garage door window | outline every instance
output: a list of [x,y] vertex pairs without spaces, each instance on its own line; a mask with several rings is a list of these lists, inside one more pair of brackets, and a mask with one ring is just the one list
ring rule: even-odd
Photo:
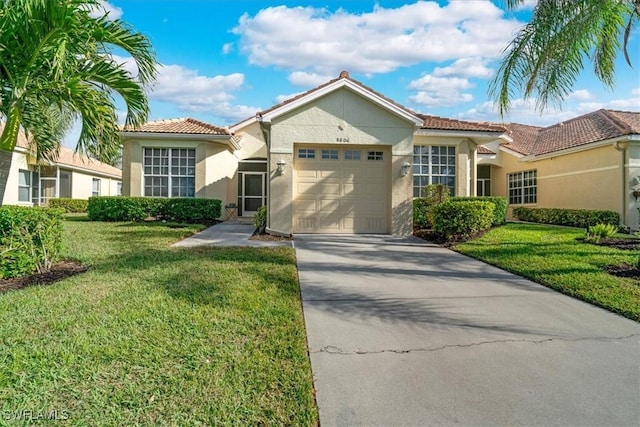
[[345,153],[345,160],[361,160],[361,151],[353,150],[346,150]]
[[371,160],[378,161],[384,160],[382,151],[368,151],[367,160]]
[[315,149],[299,149],[298,152],[298,158],[305,159],[315,159]]
[[329,160],[337,160],[338,158],[338,150],[322,150],[322,159]]

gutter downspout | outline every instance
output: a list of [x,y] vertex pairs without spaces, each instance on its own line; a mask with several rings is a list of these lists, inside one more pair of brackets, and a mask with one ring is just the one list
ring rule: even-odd
[[[621,141],[617,141],[612,144],[614,148],[621,153],[621,187],[622,191],[621,198],[621,225],[627,226],[627,213],[628,201],[629,197],[627,187],[627,178],[628,174],[627,170],[626,161],[627,146],[626,141]],[[620,143],[624,142],[624,144]]]

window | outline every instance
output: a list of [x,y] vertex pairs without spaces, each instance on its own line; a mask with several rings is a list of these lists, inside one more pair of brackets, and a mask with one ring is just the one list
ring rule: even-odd
[[26,170],[19,170],[18,198],[18,202],[31,202],[32,186],[32,176],[30,171]]
[[509,204],[533,204],[537,203],[537,170],[530,170],[508,174],[508,182]]
[[144,195],[156,197],[195,197],[195,149],[144,148]]
[[324,150],[323,148],[322,153],[322,159],[326,159],[337,160],[338,158],[338,150]]
[[381,151],[368,151],[367,154],[367,160],[372,160],[376,161],[383,160],[383,152]]
[[298,152],[298,158],[305,159],[315,159],[315,149],[299,149]]
[[361,158],[361,151],[353,150],[346,150],[345,153],[345,160],[360,160]]
[[122,196],[122,182],[117,182],[116,185],[116,195],[118,196]]
[[455,195],[456,165],[455,147],[449,146],[414,146],[413,169],[413,193],[414,197],[422,197],[425,186],[431,184],[443,184],[450,188],[450,195]]
[[477,196],[491,196],[491,166],[487,165],[478,165],[477,168]]
[[93,178],[92,181],[92,196],[95,197],[100,196],[101,180],[97,178]]

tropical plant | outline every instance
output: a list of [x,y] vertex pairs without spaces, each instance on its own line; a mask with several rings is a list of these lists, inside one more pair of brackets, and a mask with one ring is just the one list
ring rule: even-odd
[[[622,51],[627,63],[632,65],[627,49],[630,34],[640,20],[640,0],[538,0],[534,10],[532,20],[521,29],[505,50],[502,63],[498,72],[490,84],[489,93],[497,102],[499,112],[503,115],[508,111],[512,98],[522,91],[524,99],[536,96],[536,109],[542,111],[550,104],[559,105],[570,93],[580,73],[584,69],[586,60],[592,62],[595,74],[607,88],[613,88],[615,83],[615,60]],[[515,9],[523,4],[525,0],[505,0],[508,8]]]
[[[116,111],[117,97],[125,103],[127,112],[125,126],[141,125],[147,118],[149,109],[145,89],[154,81],[156,73],[155,54],[147,37],[135,31],[121,20],[112,20],[102,7],[99,0],[0,0],[0,119],[4,124],[0,137],[0,204],[3,198],[14,149],[21,129],[27,133],[31,145],[30,150],[37,159],[55,160],[62,139],[75,119],[81,123],[81,131],[77,144],[77,151],[107,162],[112,162],[117,158],[120,142]],[[132,75],[113,55],[113,51],[130,55],[138,70],[137,75]]]
[[615,225],[611,224],[600,223],[593,226],[587,228],[586,236],[586,240],[590,242],[599,243],[602,239],[611,238],[617,233],[618,229]]

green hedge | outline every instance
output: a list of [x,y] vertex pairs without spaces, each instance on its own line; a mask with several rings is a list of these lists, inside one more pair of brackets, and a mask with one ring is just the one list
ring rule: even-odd
[[24,276],[35,272],[48,270],[54,262],[58,260],[62,249],[62,223],[64,211],[60,209],[33,207],[2,206],[0,210],[0,279]]
[[434,230],[448,240],[455,240],[467,238],[479,232],[489,229],[494,218],[494,203],[487,201],[448,201],[434,207]]
[[81,199],[63,198],[54,198],[49,200],[49,207],[53,208],[57,208],[64,209],[68,213],[86,213],[88,206],[88,200]]
[[463,201],[486,201],[490,202],[494,204],[494,216],[492,222],[492,226],[498,226],[504,224],[506,221],[508,202],[507,197],[493,196],[479,196],[477,197],[453,197],[449,200],[454,202]]
[[583,228],[601,223],[619,226],[620,222],[620,218],[618,213],[613,211],[586,210],[572,209],[538,208],[518,207],[513,209],[513,216],[518,219],[523,221],[550,224]]
[[442,184],[429,184],[424,187],[423,192],[424,196],[413,200],[413,223],[414,229],[419,229],[432,228],[434,225],[434,217],[433,208],[437,205],[446,201],[450,198],[450,191],[448,187]]
[[428,220],[427,214],[430,207],[426,200],[423,198],[414,198],[413,201],[413,227],[416,229],[424,229],[432,227],[432,224]]
[[191,223],[210,222],[221,216],[221,201],[216,199],[171,198],[135,197],[113,196],[115,197],[90,197],[88,205],[88,218],[93,221],[141,221],[149,217]]

